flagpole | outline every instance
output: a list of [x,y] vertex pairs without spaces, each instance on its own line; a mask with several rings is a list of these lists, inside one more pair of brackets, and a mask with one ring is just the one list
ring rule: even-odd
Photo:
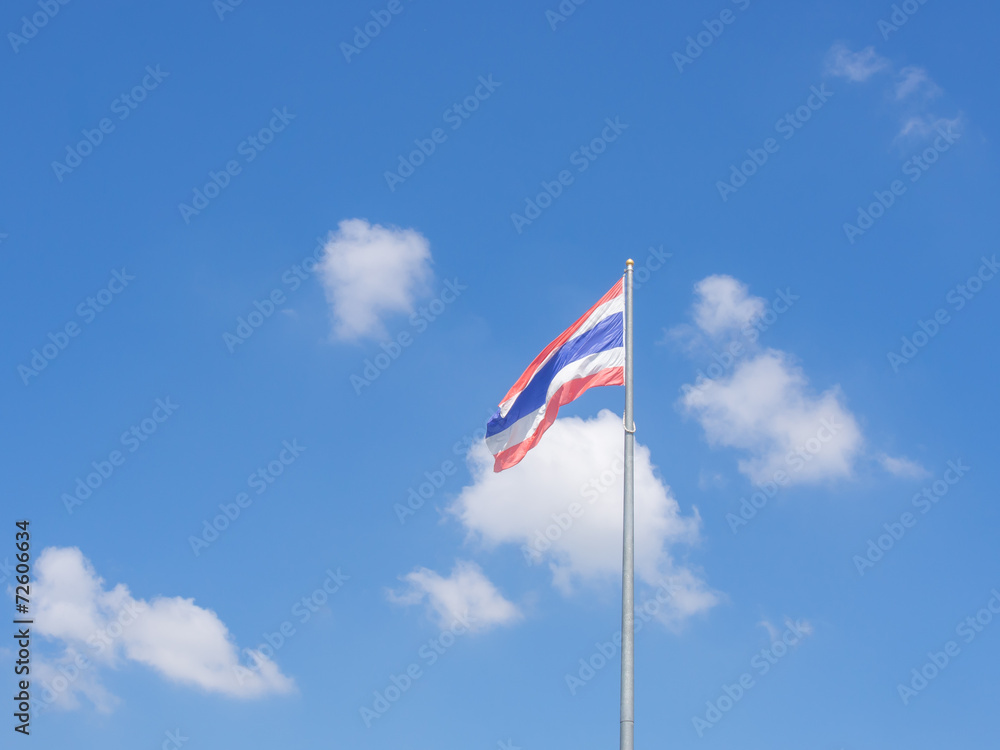
[[633,315],[632,300],[633,262],[630,258],[626,264],[624,284],[624,332],[625,364],[624,370],[625,402],[623,425],[625,430],[624,459],[622,609],[621,693],[620,750],[633,750],[634,716],[634,521],[633,517],[634,495],[634,434],[635,430],[633,408],[633,360],[632,347]]

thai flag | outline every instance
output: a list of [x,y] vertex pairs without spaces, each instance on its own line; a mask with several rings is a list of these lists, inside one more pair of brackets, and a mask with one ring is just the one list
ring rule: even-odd
[[499,409],[487,423],[486,443],[495,458],[494,473],[516,465],[539,440],[556,418],[560,407],[574,400],[592,386],[624,385],[624,293],[623,280],[619,280],[596,304],[541,352],[504,397]]

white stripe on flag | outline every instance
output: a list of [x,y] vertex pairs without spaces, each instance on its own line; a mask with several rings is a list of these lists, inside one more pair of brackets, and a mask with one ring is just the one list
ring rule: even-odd
[[605,369],[624,366],[624,347],[617,347],[586,356],[567,365],[554,376],[547,390],[545,402],[540,408],[524,416],[505,430],[486,439],[487,446],[493,455],[517,445],[532,436],[544,417],[548,403],[559,388],[572,380],[595,374]]

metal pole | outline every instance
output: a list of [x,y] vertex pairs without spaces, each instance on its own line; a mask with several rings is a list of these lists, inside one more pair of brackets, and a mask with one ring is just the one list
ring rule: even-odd
[[622,604],[621,697],[620,750],[633,750],[634,718],[634,524],[633,516],[634,496],[634,435],[635,431],[633,409],[633,360],[632,347],[633,317],[632,300],[633,262],[630,258],[626,264],[624,290],[624,333],[625,363],[624,372],[625,398],[624,421],[625,434],[624,451],[624,464]]

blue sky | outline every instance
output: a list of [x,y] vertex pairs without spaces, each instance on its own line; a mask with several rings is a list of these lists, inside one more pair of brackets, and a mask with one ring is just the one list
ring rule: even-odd
[[594,389],[573,404],[520,465],[494,477],[480,438],[486,419],[531,358],[615,283],[628,257],[636,259],[637,602],[648,604],[636,642],[636,734],[639,747],[930,748],[990,744],[1000,642],[1000,566],[995,562],[997,246],[995,8],[975,2],[694,2],[682,8],[591,1],[507,4],[180,2],[161,8],[18,0],[2,12],[5,117],[0,225],[6,382],[1,390],[6,484],[3,588],[12,586],[15,520],[30,518],[35,582],[31,730],[39,747],[117,747],[600,748],[617,742],[621,388]]

